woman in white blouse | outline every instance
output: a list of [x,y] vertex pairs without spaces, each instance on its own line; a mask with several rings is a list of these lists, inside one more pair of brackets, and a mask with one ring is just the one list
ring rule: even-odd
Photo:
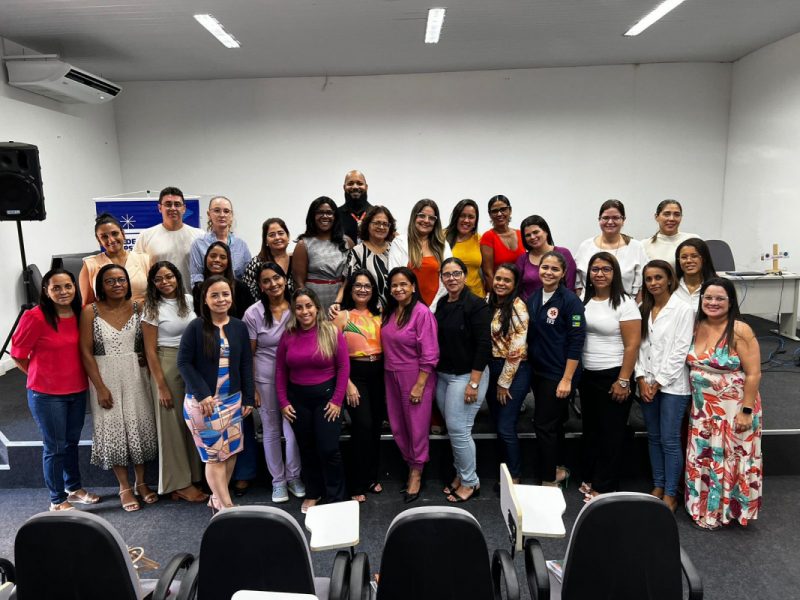
[[580,245],[575,256],[575,261],[577,266],[576,291],[578,295],[587,287],[588,279],[588,267],[590,258],[599,252],[607,252],[613,256],[619,264],[625,294],[636,297],[642,287],[642,278],[641,271],[643,267],[649,260],[643,248],[642,243],[621,232],[625,221],[625,209],[622,201],[611,199],[604,202],[601,206],[599,212],[600,235],[584,240]]
[[651,260],[660,259],[675,267],[675,250],[680,243],[687,239],[697,237],[696,234],[679,232],[683,212],[681,204],[677,200],[667,199],[660,202],[656,208],[655,217],[659,230],[652,236],[641,241],[647,255]]
[[679,244],[675,253],[675,267],[678,283],[675,291],[675,295],[690,306],[696,316],[700,303],[700,290],[704,281],[717,276],[708,246],[702,239],[694,237],[686,240]]
[[635,370],[642,410],[647,429],[650,459],[653,475],[653,488],[651,494],[663,500],[674,513],[678,505],[677,492],[680,478],[683,472],[683,461],[680,429],[690,398],[688,370],[686,359],[693,336],[694,315],[690,307],[673,293],[677,286],[675,275],[668,262],[654,259],[646,265],[643,272],[644,280],[643,300],[640,308],[641,318],[641,343]]
[[582,356],[583,374],[579,385],[583,426],[583,482],[580,489],[588,500],[601,493],[613,492],[617,489],[622,455],[631,400],[631,379],[638,354],[641,336],[640,325],[641,316],[635,301],[623,288],[620,266],[614,256],[607,252],[598,252],[589,259],[587,268],[588,278],[584,298],[586,329],[586,338]]

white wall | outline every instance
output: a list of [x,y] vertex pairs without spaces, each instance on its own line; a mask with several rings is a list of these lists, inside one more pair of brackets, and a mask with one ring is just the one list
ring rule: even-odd
[[[320,78],[127,83],[115,106],[124,187],[126,192],[175,185],[190,193],[229,195],[234,201],[239,231],[253,250],[258,249],[261,222],[272,215],[285,217],[293,235],[300,233],[308,203],[318,195],[329,195],[339,203],[344,172],[357,167],[367,174],[371,202],[389,205],[405,230],[411,204],[422,197],[434,198],[447,215],[457,200],[472,196],[482,207],[491,195],[504,193],[513,201],[515,222],[534,212],[547,217],[559,243],[573,247],[597,230],[596,211],[603,200],[616,196],[628,206],[627,232],[642,238],[656,229],[651,217],[658,201],[671,196],[683,201],[686,214],[684,229],[712,237],[719,236],[730,89],[730,65],[700,63],[335,78],[326,81]],[[489,226],[484,212],[481,227]]]
[[781,264],[782,269],[800,271],[800,107],[800,34],[796,34],[761,49],[734,63],[728,155],[727,159],[722,236],[728,240],[734,240],[733,249],[738,269],[764,269],[766,265],[758,260],[759,255],[772,249],[773,242],[790,252],[792,256]]
[[[99,195],[121,193],[121,178],[116,129],[111,105],[91,106],[66,105],[7,85],[3,76],[0,84],[0,141],[16,141],[37,145],[39,150],[47,217],[45,221],[26,222],[22,224],[28,262],[38,265],[43,275],[48,270],[52,254],[89,250],[97,246],[92,234],[94,215],[92,198]],[[21,265],[15,222],[0,222],[0,277],[5,291],[0,296],[0,343],[4,340],[24,300],[21,282]],[[0,375],[11,363],[7,357],[0,357]],[[15,53],[10,50],[11,44],[5,44],[8,55]]]

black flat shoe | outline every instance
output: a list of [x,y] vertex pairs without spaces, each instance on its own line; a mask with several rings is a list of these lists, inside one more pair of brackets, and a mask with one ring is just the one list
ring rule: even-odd
[[381,483],[376,481],[369,484],[368,489],[369,493],[377,495],[383,493],[384,489]]
[[414,493],[408,493],[408,491],[404,492],[404,503],[407,504],[411,503],[415,501],[419,498],[420,494],[420,492]]

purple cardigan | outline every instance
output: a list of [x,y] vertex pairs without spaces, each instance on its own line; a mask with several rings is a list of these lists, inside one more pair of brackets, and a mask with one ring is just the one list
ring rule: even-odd
[[[543,287],[539,274],[539,266],[531,264],[529,257],[529,253],[526,252],[518,257],[516,265],[519,270],[521,275],[520,290],[520,296],[525,303],[538,289]],[[567,248],[555,246],[553,249],[563,255],[566,260],[567,268],[564,283],[569,290],[574,291],[575,287],[577,267],[574,259],[571,253]]]
[[437,333],[438,328],[436,319],[430,309],[419,301],[413,309],[408,322],[401,328],[397,327],[395,314],[381,327],[381,337],[384,353],[384,363],[386,371],[420,371],[433,372],[439,360],[439,349]]

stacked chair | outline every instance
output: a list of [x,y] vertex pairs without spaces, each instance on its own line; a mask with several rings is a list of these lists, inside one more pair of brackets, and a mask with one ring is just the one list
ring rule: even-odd
[[686,579],[690,600],[702,600],[703,587],[699,576],[686,553],[680,547],[676,522],[673,514],[663,502],[647,494],[623,492],[600,495],[583,507],[575,522],[562,565],[563,581],[559,581],[549,573],[541,547],[537,539],[528,539],[525,545],[526,574],[532,600],[584,600],[590,598],[622,600],[678,600],[683,598],[682,572]]

